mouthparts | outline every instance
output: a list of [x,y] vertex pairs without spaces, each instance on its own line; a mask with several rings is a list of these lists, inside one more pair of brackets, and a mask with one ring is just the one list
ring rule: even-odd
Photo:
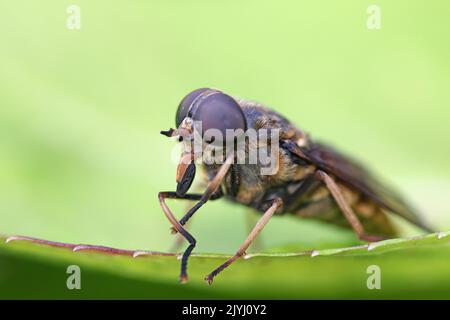
[[195,166],[193,154],[189,153],[185,153],[181,158],[177,168],[177,173],[176,178],[177,184],[177,188],[176,192],[178,196],[184,196],[187,192],[191,186],[195,177],[196,171],[196,166]]

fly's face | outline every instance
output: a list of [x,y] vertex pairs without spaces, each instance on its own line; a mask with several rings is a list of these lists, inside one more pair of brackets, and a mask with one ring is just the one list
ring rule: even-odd
[[177,184],[177,194],[181,196],[185,194],[189,189],[195,176],[195,161],[200,158],[208,164],[213,154],[225,150],[228,143],[233,144],[236,132],[240,132],[244,133],[247,128],[245,117],[241,108],[234,98],[216,89],[202,88],[193,91],[184,97],[180,103],[177,110],[175,119],[176,129],[167,131],[161,133],[168,136],[178,136],[183,145],[183,152],[178,165],[176,178]]

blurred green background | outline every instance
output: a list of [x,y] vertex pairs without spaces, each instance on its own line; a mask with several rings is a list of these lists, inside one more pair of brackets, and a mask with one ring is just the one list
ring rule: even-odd
[[[157,191],[175,190],[175,167],[171,154],[175,143],[161,136],[158,131],[174,125],[175,110],[182,97],[192,89],[205,86],[220,88],[230,94],[260,101],[272,106],[315,137],[328,142],[362,160],[379,175],[403,192],[438,230],[450,228],[450,125],[450,44],[448,40],[450,5],[449,1],[236,1],[49,1],[0,1],[0,233],[25,235],[73,243],[89,243],[126,248],[168,250],[174,240],[157,200]],[[207,205],[196,214],[191,230],[198,240],[197,252],[233,252],[244,239],[246,232],[246,209],[221,200]],[[350,232],[316,222],[285,217],[273,219],[263,232],[264,248],[294,245],[309,248],[355,242],[355,237]],[[366,28],[367,6],[378,3],[382,11],[381,30],[370,30]],[[81,7],[81,30],[66,29],[67,8],[71,3]],[[171,206],[180,217],[184,209],[183,203],[171,202]]]

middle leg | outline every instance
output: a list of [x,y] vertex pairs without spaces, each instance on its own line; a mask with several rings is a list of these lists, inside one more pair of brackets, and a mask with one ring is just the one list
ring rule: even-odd
[[210,273],[205,279],[211,286],[213,281],[215,276],[216,276],[227,267],[235,261],[244,255],[249,246],[251,245],[254,240],[262,230],[276,211],[281,207],[283,203],[280,198],[275,198],[271,206],[263,215],[259,220],[244,242],[236,253],[224,263]]

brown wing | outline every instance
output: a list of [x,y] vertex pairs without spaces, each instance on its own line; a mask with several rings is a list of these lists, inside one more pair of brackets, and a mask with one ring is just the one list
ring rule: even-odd
[[352,160],[330,147],[319,143],[310,143],[308,147],[301,147],[297,146],[297,152],[292,152],[305,160],[312,163],[324,171],[333,175],[343,183],[358,190],[382,207],[399,215],[427,231],[432,232],[434,231],[424,223],[414,209],[409,206],[397,193],[383,183],[381,183],[376,179],[369,172],[356,162]]

